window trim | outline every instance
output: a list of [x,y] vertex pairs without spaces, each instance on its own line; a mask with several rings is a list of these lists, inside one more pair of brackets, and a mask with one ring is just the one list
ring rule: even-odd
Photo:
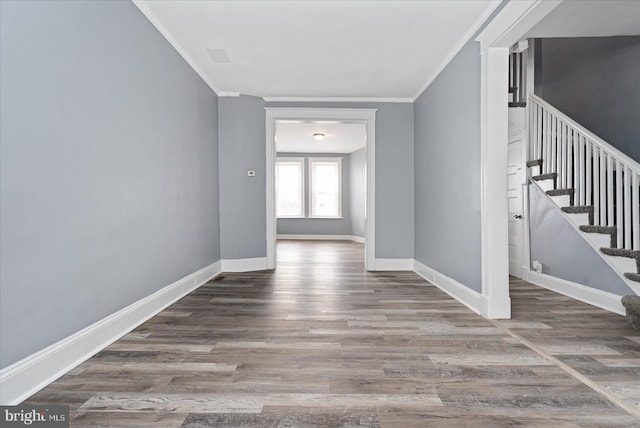
[[[309,177],[310,183],[308,200],[309,198],[309,209],[308,218],[321,219],[342,219],[342,200],[343,196],[342,187],[342,161],[343,157],[335,156],[330,157],[308,157],[309,167]],[[336,216],[324,216],[314,215],[313,211],[314,209],[314,176],[313,163],[324,163],[336,163],[338,168],[338,211]]]
[[277,177],[278,163],[295,163],[300,165],[300,184],[301,182],[300,191],[301,215],[297,216],[279,215],[277,212],[277,178],[275,179],[276,207],[276,218],[281,219],[292,219],[307,218],[305,206],[306,208],[306,166],[305,157],[276,157],[276,165],[275,172]]

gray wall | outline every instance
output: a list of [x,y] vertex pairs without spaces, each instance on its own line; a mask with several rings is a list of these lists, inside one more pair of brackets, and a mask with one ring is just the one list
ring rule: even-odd
[[620,295],[634,294],[593,248],[586,242],[563,215],[553,202],[547,198],[537,186],[529,184],[530,214],[530,238],[531,260],[541,261],[543,268],[543,273],[594,288]]
[[[342,187],[342,218],[336,219],[308,218],[283,218],[277,219],[277,234],[325,235],[351,235],[350,188],[350,158],[349,154],[289,153],[278,153],[277,157],[338,157],[342,158],[342,179],[341,183]],[[305,160],[305,210],[308,216],[310,212],[310,198],[308,197],[310,190],[310,169],[308,159]]]
[[277,107],[354,108],[377,108],[376,117],[376,163],[375,167],[376,179],[376,246],[375,253],[377,258],[413,258],[414,236],[414,189],[413,156],[414,152],[413,113],[413,103],[356,103],[324,102],[320,103],[308,102],[269,102],[268,106]]
[[0,6],[0,95],[0,284],[0,366],[4,367],[64,338],[175,281],[219,259],[217,144],[217,97],[131,2],[21,2],[1,1]]
[[537,42],[536,47],[539,51],[537,56],[536,93],[569,116],[635,160],[640,162],[640,121],[638,117],[640,110],[640,36],[621,37],[543,39]]
[[366,149],[361,149],[350,154],[350,206],[351,228],[351,235],[364,238],[365,234],[366,204]]
[[[248,96],[220,97],[218,114],[219,126],[220,217],[220,236],[221,258],[226,259],[266,257],[266,192],[265,105],[261,98]],[[255,177],[247,177],[248,169],[257,172]]]
[[480,164],[480,66],[479,43],[472,41],[467,43],[419,98],[415,101],[415,259],[476,291],[481,292]]

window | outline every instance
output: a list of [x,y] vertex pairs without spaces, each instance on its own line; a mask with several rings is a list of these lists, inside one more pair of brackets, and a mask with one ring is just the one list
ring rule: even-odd
[[341,158],[309,158],[310,172],[310,205],[311,217],[322,217],[337,218],[341,217]]
[[277,217],[304,217],[305,213],[304,206],[304,158],[278,158],[276,165],[276,207]]
[[[276,213],[278,218],[341,218],[341,202],[342,198],[341,185],[342,158],[337,157],[325,158],[308,158],[308,173],[305,169],[306,158],[278,157],[276,164]],[[310,185],[304,186],[307,179]]]

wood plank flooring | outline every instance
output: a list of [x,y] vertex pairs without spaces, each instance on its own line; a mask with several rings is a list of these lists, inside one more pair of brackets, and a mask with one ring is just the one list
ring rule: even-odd
[[230,274],[204,285],[29,399],[29,403],[66,404],[71,406],[71,426],[168,427],[419,427],[441,426],[640,427],[640,384],[640,332],[627,327],[624,318],[520,281],[512,280],[513,320],[487,321],[411,272],[366,273],[363,268],[363,245],[347,242],[280,241],[277,271]]

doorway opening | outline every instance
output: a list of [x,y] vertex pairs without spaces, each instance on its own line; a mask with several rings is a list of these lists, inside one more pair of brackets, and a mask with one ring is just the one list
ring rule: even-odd
[[[351,239],[365,244],[365,270],[375,270],[375,109],[293,108],[267,108],[266,119],[267,196],[266,219],[267,267],[274,270],[277,265],[277,235],[301,239],[305,237]],[[355,192],[364,199],[355,202],[346,196]],[[281,196],[278,202],[276,189],[279,183]],[[334,137],[343,134],[342,144]],[[351,227],[352,220],[357,224],[355,228]]]

